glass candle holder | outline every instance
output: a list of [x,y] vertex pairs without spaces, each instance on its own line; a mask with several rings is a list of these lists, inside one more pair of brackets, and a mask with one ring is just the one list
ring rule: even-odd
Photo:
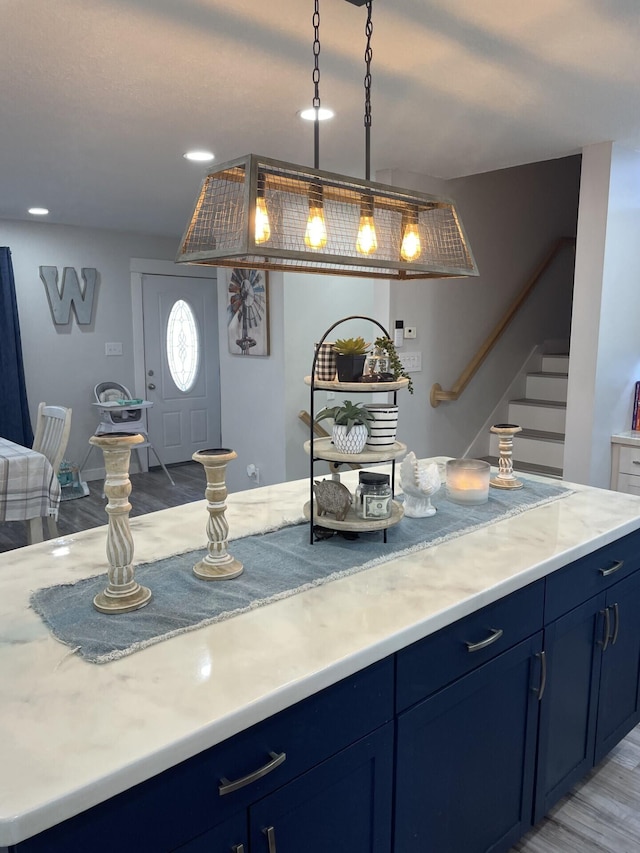
[[447,495],[450,500],[458,504],[475,505],[483,504],[488,500],[490,477],[490,465],[487,461],[472,459],[453,459],[446,462],[446,485]]

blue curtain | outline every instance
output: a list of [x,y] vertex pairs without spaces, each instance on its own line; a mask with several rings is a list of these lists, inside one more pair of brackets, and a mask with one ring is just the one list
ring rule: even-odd
[[21,341],[14,279],[10,248],[0,246],[0,436],[30,448],[34,439],[29,414],[23,365]]

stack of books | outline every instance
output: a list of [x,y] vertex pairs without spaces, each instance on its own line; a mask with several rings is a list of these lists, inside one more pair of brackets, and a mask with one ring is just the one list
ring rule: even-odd
[[635,387],[633,409],[631,428],[631,430],[640,430],[640,381],[635,383]]

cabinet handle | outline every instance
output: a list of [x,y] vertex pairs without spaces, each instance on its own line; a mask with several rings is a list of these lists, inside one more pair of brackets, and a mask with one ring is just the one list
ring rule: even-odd
[[538,697],[538,701],[542,700],[545,691],[547,680],[547,662],[546,653],[544,650],[536,654],[536,657],[540,659],[541,666],[540,683],[537,691]]
[[231,849],[232,853],[245,853],[245,851],[244,844],[240,843],[242,844],[233,845]]
[[624,561],[620,560],[613,563],[611,567],[607,569],[599,569],[600,574],[604,577],[608,576],[616,572],[624,565]]
[[272,771],[286,760],[286,753],[283,752],[279,754],[270,751],[269,754],[272,760],[256,770],[243,777],[230,781],[225,777],[221,777],[219,788],[219,795],[222,796],[237,790],[258,780]]
[[598,611],[604,616],[604,639],[598,641],[598,644],[602,645],[602,652],[606,651],[609,643],[610,636],[610,617],[609,608],[605,608],[605,610]]
[[617,642],[619,629],[619,608],[618,603],[613,603],[612,607],[614,614],[614,626],[613,633],[611,639],[611,643],[613,646]]
[[466,642],[468,652],[475,652],[483,649],[491,645],[501,638],[503,634],[503,629],[491,629],[492,633],[485,639],[476,643]]
[[268,843],[268,853],[277,853],[276,847],[275,830],[273,826],[268,827],[263,829],[263,833],[266,835]]

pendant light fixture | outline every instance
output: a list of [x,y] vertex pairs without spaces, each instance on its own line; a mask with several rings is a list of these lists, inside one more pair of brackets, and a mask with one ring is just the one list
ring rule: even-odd
[[253,154],[222,164],[205,177],[178,251],[177,262],[208,265],[396,279],[435,278],[479,275],[461,222],[451,199],[370,181],[371,79],[372,0],[345,0],[353,5],[367,7],[365,66],[365,180],[319,170],[319,145],[320,75],[319,0],[314,0],[313,26],[314,30],[314,168],[304,167]]

